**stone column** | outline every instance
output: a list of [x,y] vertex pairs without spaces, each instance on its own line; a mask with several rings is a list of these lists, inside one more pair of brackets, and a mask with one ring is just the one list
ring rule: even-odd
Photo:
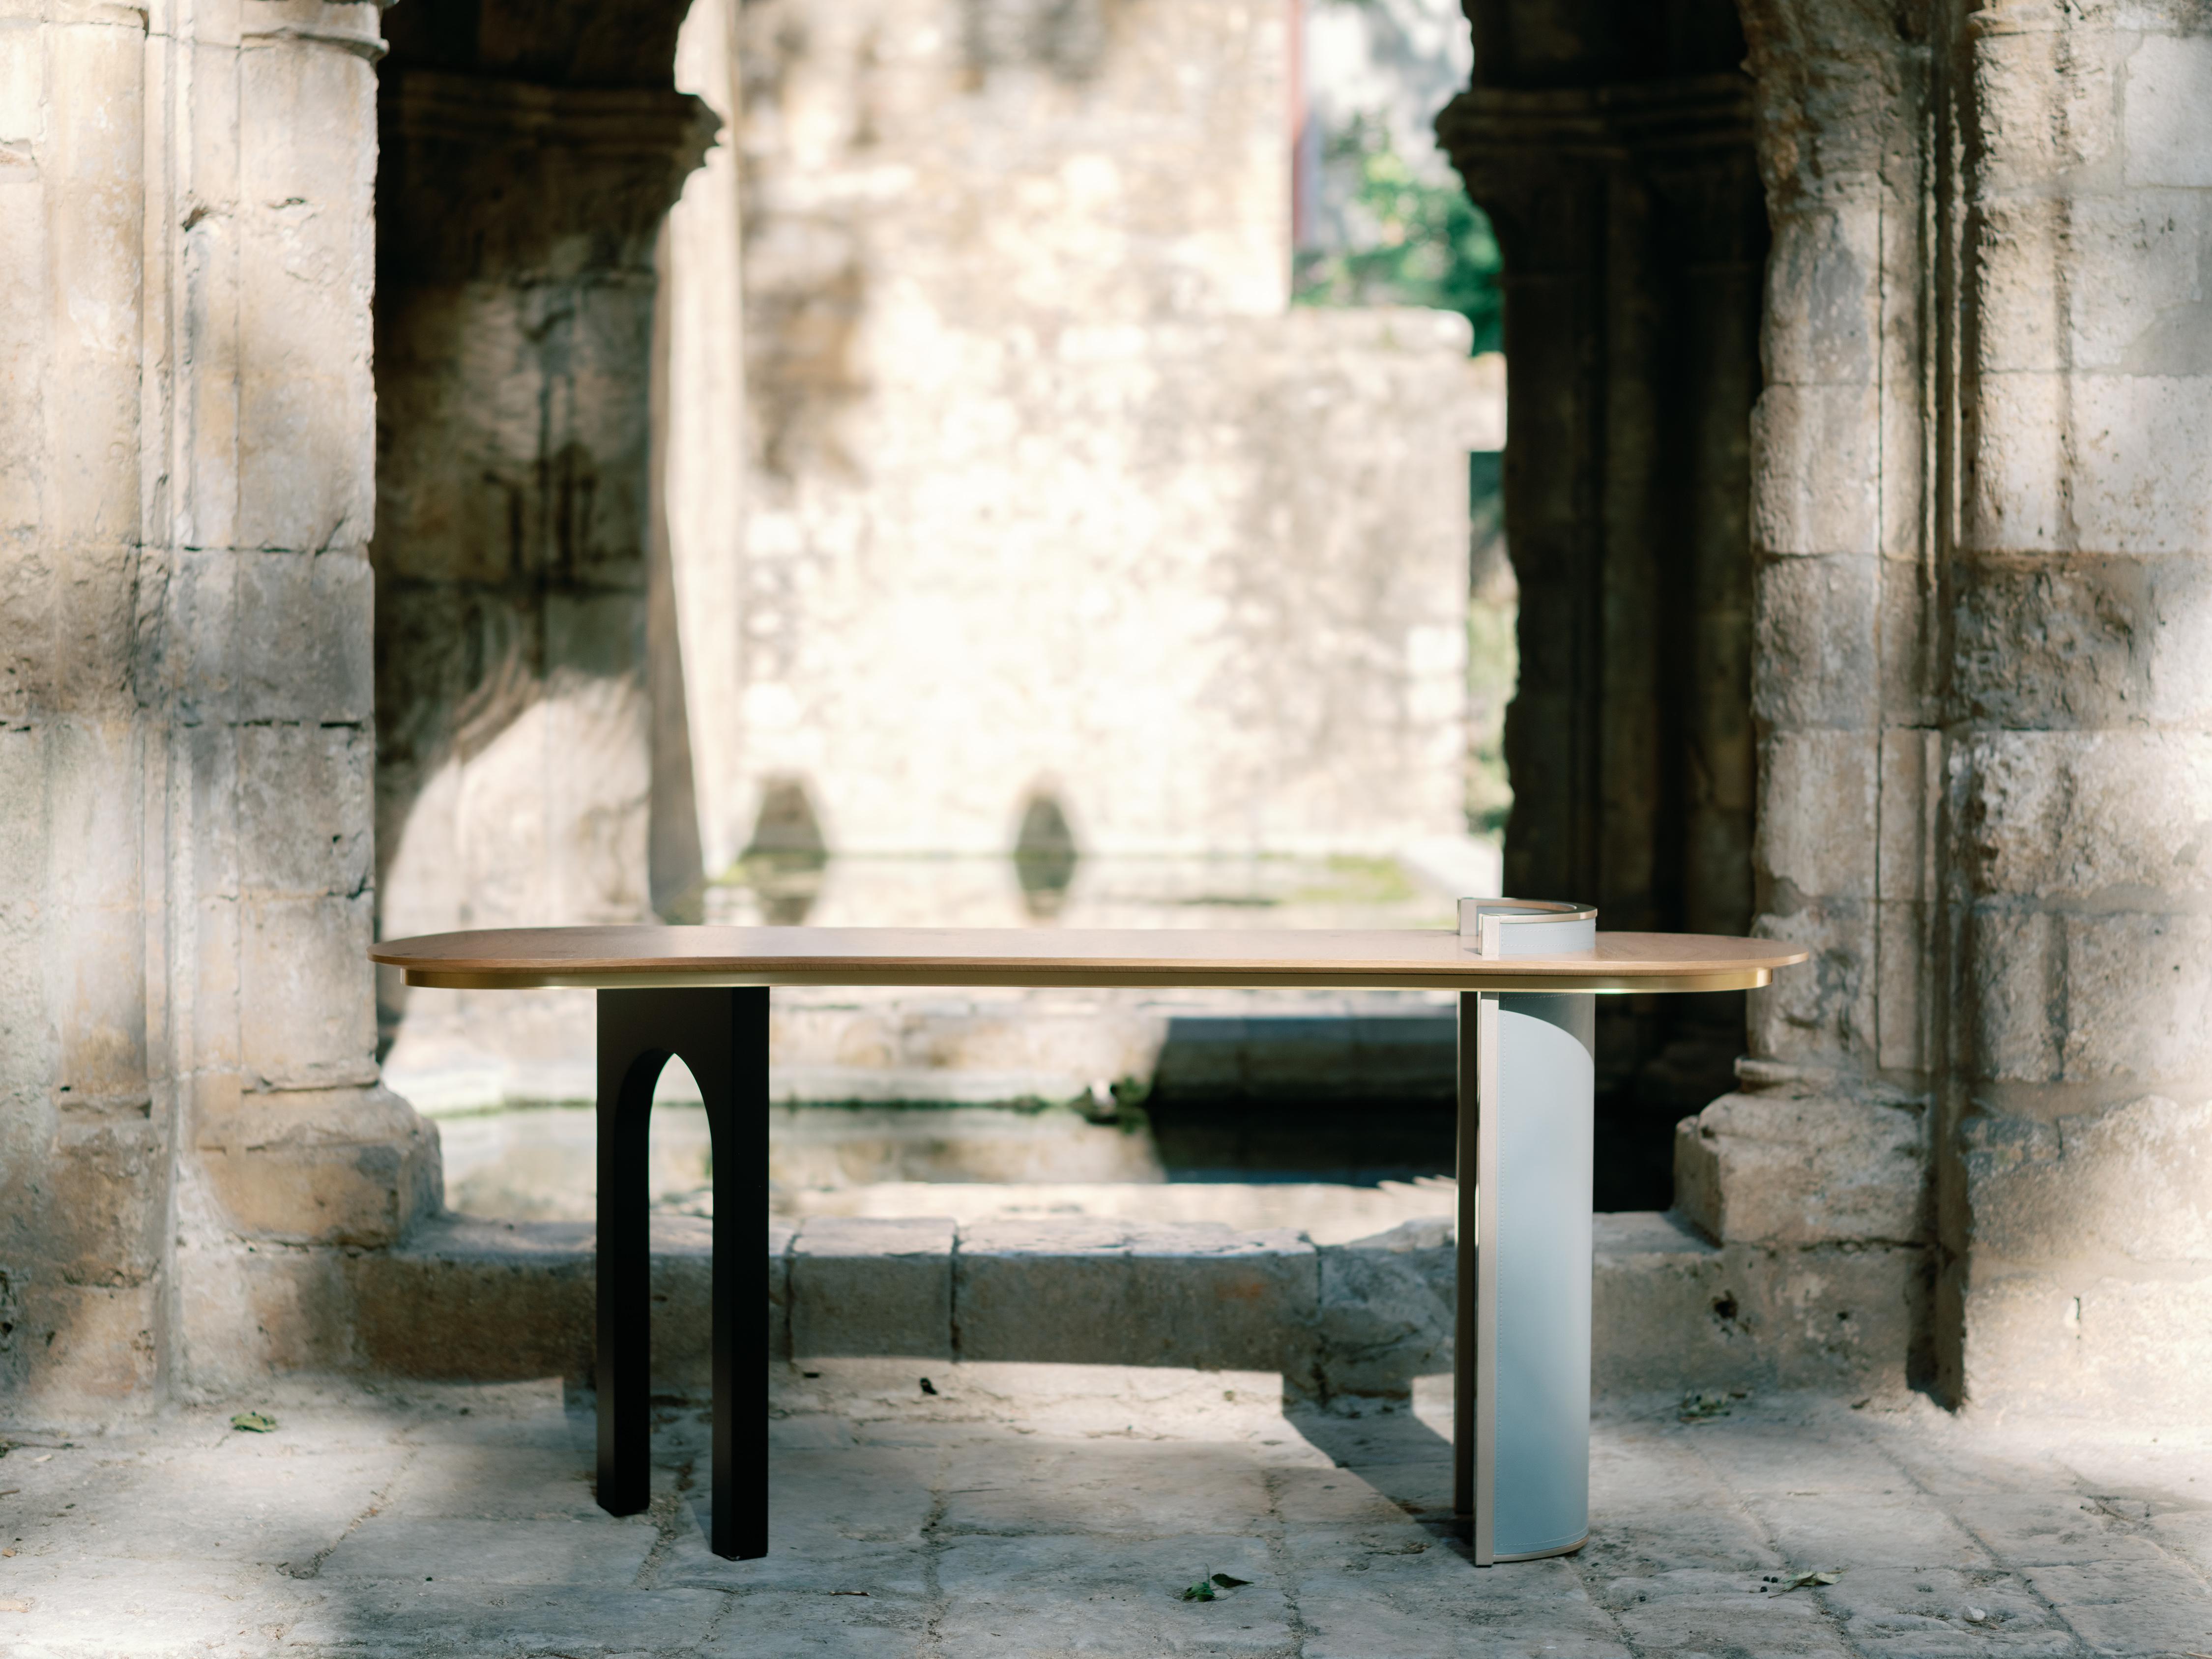
[[388,1242],[437,1199],[435,1138],[376,1084],[368,943],[371,428],[368,352],[376,6],[251,0],[239,7],[51,7],[14,22],[0,65],[0,1389],[24,1415],[81,1416],[308,1356],[302,1293],[347,1246]]
[[2201,7],[2153,3],[2119,9],[2006,5],[1960,15],[1948,46],[1958,163],[1936,315],[1959,319],[1942,364],[1956,386],[1955,408],[1941,429],[1948,485],[1942,581],[1950,627],[1942,897],[1951,983],[1942,1114],[1937,1352],[1946,1388],[1966,1401],[2200,1417],[2212,1401],[2212,20]]
[[1882,16],[1838,3],[1747,6],[1774,236],[1765,333],[1769,380],[1754,428],[1761,931],[1811,945],[1814,963],[1755,998],[1743,1087],[1684,1126],[1678,1168],[1686,1209],[1729,1243],[1794,1257],[1805,1274],[1856,1273],[1875,1297],[1859,1333],[1956,1402],[2162,1414],[2203,1411],[2212,1349],[2212,1049],[2200,1035],[2212,991],[2198,858],[2212,705],[2200,690],[2212,530],[2212,366],[2197,275],[2212,244],[2212,42],[2193,12],[2073,13],[2022,5]]
[[[1761,1261],[1779,1285],[1780,1321],[1755,1334],[1775,1344],[1808,1343],[1840,1370],[1898,1385],[1927,1366],[1927,1103],[1929,1100],[1936,708],[1929,448],[1931,358],[1923,331],[1929,265],[1927,46],[1870,13],[1787,4],[1745,8],[1759,91],[1759,152],[1772,233],[1763,343],[1765,383],[1753,423],[1751,505],[1756,579],[1753,706],[1759,726],[1758,932],[1808,945],[1814,960],[1750,999],[1749,1058],[1739,1066],[1740,1086],[1681,1127],[1676,1164],[1678,1203],[1705,1231]],[[1814,1304],[1820,1287],[1838,1315],[1818,1329],[1785,1310]]]
[[[661,85],[571,85],[455,71],[418,51],[385,75],[377,349],[380,442],[377,621],[379,926],[384,937],[463,927],[639,921],[647,916],[651,702],[646,678],[650,404],[656,239],[665,214],[714,130],[697,100]],[[524,1052],[558,1055],[589,1042],[568,1000],[501,994],[438,1004],[443,1041]],[[396,1024],[404,993],[386,982],[386,1017]],[[410,1028],[418,1049],[441,1032]]]
[[[1766,237],[1751,146],[1751,88],[1725,6],[1703,33],[1638,50],[1648,20],[1628,13],[1534,30],[1521,11],[1478,5],[1475,84],[1438,118],[1438,134],[1498,230],[1505,255],[1505,328],[1511,428],[1505,455],[1506,533],[1520,586],[1520,682],[1505,735],[1515,801],[1504,851],[1507,892],[1593,900],[1608,928],[1741,932],[1749,922],[1753,740],[1748,704],[1750,595],[1745,424],[1758,388],[1757,286]],[[1741,1047],[1741,998],[1606,1000],[1601,1017],[1601,1207],[1660,1207],[1668,1200],[1667,1125],[1726,1084]]]

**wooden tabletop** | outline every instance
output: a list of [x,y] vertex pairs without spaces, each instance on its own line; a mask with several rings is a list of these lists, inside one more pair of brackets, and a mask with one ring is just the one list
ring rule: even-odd
[[1682,992],[1747,989],[1769,984],[1774,969],[1807,960],[1807,950],[1779,941],[1692,934],[1597,933],[1595,951],[1568,956],[1482,958],[1474,939],[1452,930],[1312,930],[746,927],[637,925],[470,931],[381,942],[370,948],[374,961],[404,969],[409,985],[446,988],[620,988],[737,985],[1188,988],[1430,988],[1466,991]]

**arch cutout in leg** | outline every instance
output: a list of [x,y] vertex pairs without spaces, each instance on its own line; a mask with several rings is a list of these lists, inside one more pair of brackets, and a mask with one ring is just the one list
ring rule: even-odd
[[599,1503],[612,1515],[636,1514],[650,1504],[650,1277],[648,1138],[653,1087],[669,1059],[681,1058],[698,1084],[708,1115],[714,1164],[712,1551],[727,1559],[756,1559],[767,1553],[767,1262],[763,1247],[768,1222],[768,989],[749,987],[599,991],[598,999],[597,1402]]

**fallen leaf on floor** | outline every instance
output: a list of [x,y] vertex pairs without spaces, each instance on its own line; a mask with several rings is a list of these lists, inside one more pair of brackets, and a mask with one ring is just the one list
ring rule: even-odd
[[46,1453],[31,1460],[36,1465],[48,1461],[52,1461],[52,1453]]
[[920,1388],[922,1395],[934,1396],[939,1392],[934,1387],[930,1379],[925,1376],[920,1379]]
[[275,1419],[257,1412],[242,1412],[234,1415],[230,1420],[230,1426],[236,1431],[264,1433],[274,1431],[277,1425]]
[[1250,1582],[1224,1573],[1217,1572],[1211,1575],[1208,1583],[1223,1589],[1232,1589],[1245,1586]]
[[26,1613],[31,1610],[33,1605],[28,1600],[0,1598],[0,1612]]
[[1838,1582],[1843,1569],[1814,1569],[1799,1573],[1790,1577],[1782,1587],[1784,1592],[1800,1588],[1830,1585]]
[[1698,1421],[1729,1414],[1730,1395],[1723,1390],[1686,1391],[1682,1399],[1680,1416],[1684,1422]]
[[1211,1601],[1216,1598],[1216,1593],[1210,1580],[1203,1579],[1185,1588],[1181,1594],[1181,1599],[1187,1601]]

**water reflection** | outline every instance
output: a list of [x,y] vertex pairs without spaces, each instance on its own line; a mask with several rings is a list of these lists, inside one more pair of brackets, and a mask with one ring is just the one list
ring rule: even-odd
[[1060,804],[1052,795],[1042,793],[1032,796],[1027,804],[1013,855],[1016,876],[1026,910],[1032,921],[1050,921],[1060,915],[1075,874],[1079,854],[1073,833]]
[[1012,856],[750,854],[708,890],[704,920],[717,924],[913,927],[1447,927],[1455,925],[1454,899],[1431,881],[1417,878],[1395,859],[1318,855],[1170,856],[1085,854],[1042,830]]

